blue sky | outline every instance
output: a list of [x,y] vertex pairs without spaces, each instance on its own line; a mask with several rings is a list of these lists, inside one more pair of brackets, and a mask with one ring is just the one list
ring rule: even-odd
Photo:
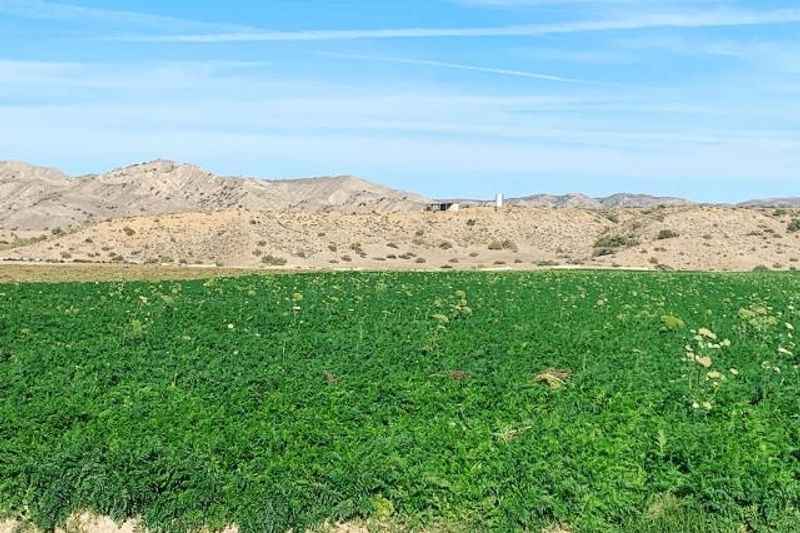
[[0,0],[0,159],[17,159],[60,167],[75,175],[161,157],[197,163],[221,174],[278,177],[349,174],[434,196],[488,196],[498,190],[510,195],[580,191],[595,195],[624,191],[679,195],[701,200],[735,201],[754,197],[800,195],[800,4],[795,0],[323,0],[218,1],[78,0],[68,4],[37,0]]

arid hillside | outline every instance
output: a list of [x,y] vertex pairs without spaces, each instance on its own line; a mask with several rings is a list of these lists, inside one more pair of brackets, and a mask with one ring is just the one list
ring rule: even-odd
[[59,171],[18,162],[0,162],[0,226],[6,231],[29,232],[39,230],[55,230],[112,218],[192,211],[243,208],[260,210],[296,208],[310,210],[336,209],[349,210],[391,211],[422,207],[426,200],[419,195],[397,191],[350,176],[328,177],[292,180],[263,180],[252,178],[221,177],[194,165],[159,160],[128,166],[102,174],[69,178]]
[[470,208],[455,212],[431,213],[422,210],[384,213],[299,210],[259,210],[244,208],[120,218],[86,225],[63,233],[43,235],[39,241],[9,246],[0,253],[0,260],[24,262],[92,262],[306,269],[362,268],[366,269],[519,268],[566,266],[715,270],[789,269],[800,265],[800,232],[795,221],[800,211],[688,206],[667,208],[594,210],[510,207],[496,212],[493,208]]
[[[0,162],[0,261],[23,263],[88,263],[193,265],[258,268],[319,269],[526,268],[568,266],[714,270],[791,269],[800,259],[800,209],[767,206],[769,201],[752,201],[749,208],[700,205],[678,198],[622,193],[596,199],[583,194],[553,195],[539,194],[510,200],[500,211],[481,202],[464,202],[461,211],[426,212],[427,199],[348,176],[285,180],[222,177],[195,166],[161,160],[124,167],[102,174],[70,178],[58,170],[14,162]],[[793,199],[782,199],[780,204],[792,205]]]

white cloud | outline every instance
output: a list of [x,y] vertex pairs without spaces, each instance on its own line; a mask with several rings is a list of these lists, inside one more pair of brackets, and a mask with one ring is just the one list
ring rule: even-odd
[[208,84],[220,79],[230,79],[245,73],[262,70],[270,65],[266,62],[218,61],[155,62],[143,64],[131,64],[122,66],[114,63],[55,62],[7,60],[0,59],[0,81],[3,85],[0,89],[0,94],[8,93],[16,88],[21,88],[30,94],[35,94],[46,89],[84,88],[91,89],[148,90],[158,91],[166,89],[192,88],[202,84]]
[[93,8],[47,1],[43,0],[0,0],[0,13],[11,16],[30,19],[68,21],[74,21],[84,25],[93,21],[101,22],[105,24],[115,24],[125,27],[135,26],[174,31],[210,31],[214,29],[219,32],[221,28],[228,28],[221,31],[249,31],[253,29],[247,26],[230,24],[223,25],[201,22],[182,18],[150,14],[130,11]]
[[623,6],[628,7],[658,7],[663,9],[665,6],[700,5],[714,4],[718,5],[728,3],[729,0],[451,0],[456,4],[470,7],[515,8],[525,7],[529,8],[564,6],[613,7]]
[[238,42],[354,40],[361,39],[439,38],[456,37],[467,38],[490,37],[529,37],[553,34],[631,30],[654,28],[692,28],[784,24],[800,22],[800,9],[783,9],[759,11],[717,9],[666,14],[652,14],[587,21],[491,27],[416,28],[392,28],[357,30],[262,31],[258,32],[221,32],[202,34],[139,36],[118,36],[114,39],[129,41],[186,43],[215,43]]
[[752,39],[745,40],[717,39],[704,37],[680,36],[672,35],[670,36],[645,36],[633,39],[616,40],[616,45],[630,50],[655,49],[667,50],[673,53],[688,56],[715,56],[731,58],[748,62],[757,70],[774,70],[789,73],[800,73],[800,44],[795,40],[780,41],[776,40]]

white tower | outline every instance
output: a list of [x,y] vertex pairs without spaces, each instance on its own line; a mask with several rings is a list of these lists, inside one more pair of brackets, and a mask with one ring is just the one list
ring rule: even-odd
[[503,194],[501,193],[497,193],[496,198],[496,209],[500,209],[503,207],[504,199]]

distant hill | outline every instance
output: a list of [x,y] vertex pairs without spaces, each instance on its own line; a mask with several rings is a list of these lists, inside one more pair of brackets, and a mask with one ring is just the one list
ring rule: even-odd
[[593,198],[581,193],[572,193],[563,195],[538,194],[519,198],[508,199],[508,204],[530,207],[575,208],[597,209],[606,208],[644,208],[660,206],[669,206],[692,205],[691,201],[681,198],[652,196],[644,194],[619,193],[606,197]]
[[739,207],[762,207],[785,208],[800,208],[800,197],[788,197],[784,198],[778,198],[760,199],[752,200],[738,204]]
[[[341,176],[280,180],[220,176],[194,165],[165,160],[156,160],[122,167],[100,174],[69,177],[59,170],[15,161],[0,161],[0,229],[19,232],[40,231],[125,217],[228,209],[328,211],[340,212],[361,211],[385,213],[421,209],[430,201],[420,195],[396,190],[352,176]],[[506,199],[507,205],[532,208],[573,208],[584,209],[649,208],[659,206],[687,206],[695,204],[687,199],[620,192],[607,197],[591,197],[580,192],[561,195],[541,194]],[[800,198],[777,198],[742,202],[739,207],[800,207]],[[492,206],[492,200],[452,200],[467,206]]]
[[610,208],[645,208],[661,206],[682,206],[691,205],[694,203],[686,199],[674,197],[662,197],[643,194],[618,193],[607,197],[597,199],[603,207]]
[[266,180],[218,176],[197,166],[161,160],[127,166],[102,174],[69,178],[57,170],[16,162],[0,162],[0,225],[7,228],[42,229],[119,217],[234,208],[261,209],[327,209],[391,211],[422,207],[428,201],[419,195],[398,191],[351,176],[326,177],[291,180]]

